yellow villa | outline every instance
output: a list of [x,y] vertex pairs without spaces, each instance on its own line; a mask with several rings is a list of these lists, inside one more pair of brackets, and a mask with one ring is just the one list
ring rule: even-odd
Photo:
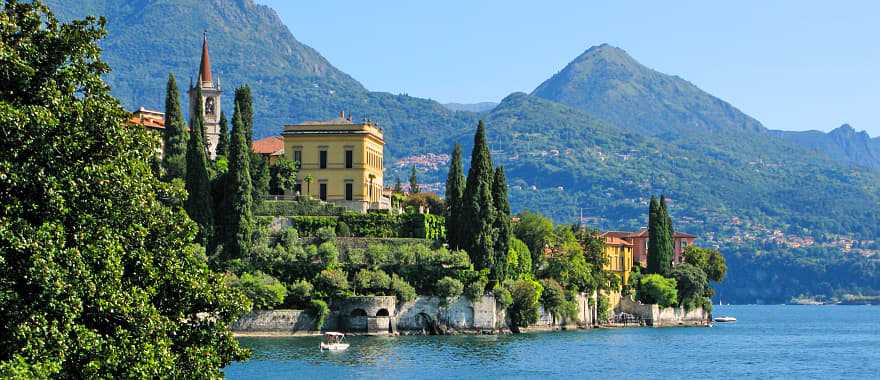
[[617,274],[621,281],[621,286],[625,286],[629,283],[633,262],[633,244],[624,239],[613,232],[607,232],[600,235],[604,243],[604,253],[606,260],[605,270]]
[[367,121],[359,123],[353,122],[351,115],[340,113],[338,118],[325,121],[309,121],[293,125],[285,125],[282,133],[284,156],[299,163],[298,182],[295,192],[308,195],[361,212],[371,209],[390,209],[390,199],[383,195],[383,165],[384,143],[383,131],[377,124]]

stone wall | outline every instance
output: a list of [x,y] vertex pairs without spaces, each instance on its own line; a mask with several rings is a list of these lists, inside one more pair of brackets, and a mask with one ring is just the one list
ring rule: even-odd
[[299,310],[258,310],[249,313],[241,318],[232,326],[232,330],[237,333],[248,334],[274,334],[285,335],[308,334],[313,333],[315,325],[315,321],[311,314],[305,311]]
[[401,305],[395,318],[395,326],[397,331],[423,331],[428,332],[432,327],[437,326],[458,331],[477,330],[494,330],[500,328],[494,297],[484,296],[475,302],[471,302],[465,297],[459,297],[445,305],[441,305],[441,299],[437,297],[426,297],[420,296],[414,300]]
[[633,301],[627,297],[621,297],[615,313],[627,313],[641,317],[645,321],[648,326],[660,327],[673,326],[696,326],[705,325],[708,320],[708,313],[701,308],[687,310],[683,307],[672,307],[662,308],[655,304],[643,304]]

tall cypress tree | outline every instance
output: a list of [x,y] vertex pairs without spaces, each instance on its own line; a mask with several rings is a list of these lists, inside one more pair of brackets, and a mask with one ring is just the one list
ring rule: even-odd
[[[191,219],[199,225],[199,232],[197,240],[207,248],[210,254],[214,247],[213,236],[213,215],[210,178],[208,172],[208,162],[205,143],[203,138],[204,120],[201,112],[195,111],[191,121],[189,141],[186,156],[186,188],[188,195],[185,208]],[[201,110],[201,90],[197,90],[196,103],[194,110]]]
[[218,140],[218,144],[216,152],[217,156],[229,157],[230,144],[229,137],[228,122],[224,112],[221,111],[219,122],[219,131],[220,135]]
[[495,266],[493,269],[493,280],[499,284],[506,280],[507,271],[507,260],[511,236],[511,213],[508,196],[507,179],[503,167],[498,167],[494,173],[493,190],[492,194],[496,213],[494,227],[496,233],[494,246],[495,256]]
[[667,275],[671,269],[673,255],[670,228],[667,226],[668,218],[664,213],[664,207],[661,202],[656,197],[652,196],[649,209],[649,222],[648,259],[648,272],[663,275]]
[[227,184],[225,193],[226,201],[224,205],[225,213],[223,231],[223,259],[233,259],[246,257],[251,248],[253,225],[252,208],[253,202],[251,177],[249,172],[250,166],[250,150],[247,145],[244,123],[241,119],[241,112],[237,103],[233,119],[233,125]]
[[667,256],[669,263],[669,269],[670,271],[674,260],[674,231],[671,217],[669,214],[665,197],[662,193],[659,201],[660,211],[660,215],[662,216],[665,228],[663,245],[662,248]]
[[463,247],[468,253],[477,270],[487,268],[491,270],[494,266],[494,245],[495,241],[494,220],[495,213],[492,195],[492,187],[494,180],[494,173],[485,133],[485,124],[480,120],[474,139],[474,145],[464,193],[462,200],[462,225],[467,227],[463,237]]
[[447,210],[445,222],[448,246],[452,249],[460,249],[463,247],[462,236],[462,199],[464,194],[465,182],[461,153],[461,145],[455,144],[453,152],[452,159],[446,182],[446,202]]
[[165,175],[170,179],[177,178],[184,179],[186,176],[188,133],[181,109],[179,92],[174,75],[169,74],[166,90],[165,109],[165,129],[163,135],[163,154],[162,165],[165,171]]
[[236,89],[235,94],[235,101],[239,104],[243,125],[247,138],[246,142],[249,150],[253,142],[253,118],[254,114],[252,97],[250,88],[248,85],[244,85]]
[[412,194],[416,194],[421,192],[420,189],[419,182],[418,184],[417,171],[415,165],[413,165],[411,170],[410,179],[409,177],[410,193]]
[[248,85],[244,85],[235,89],[235,103],[241,118],[242,127],[246,137],[246,144],[250,155],[250,170],[252,189],[252,198],[254,202],[259,202],[264,196],[268,195],[269,190],[270,174],[268,164],[262,156],[252,152],[253,138],[253,111],[251,91]]

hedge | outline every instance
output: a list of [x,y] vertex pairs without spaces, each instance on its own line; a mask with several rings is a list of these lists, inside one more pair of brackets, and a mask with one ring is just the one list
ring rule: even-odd
[[255,204],[254,211],[254,215],[261,216],[338,216],[346,213],[346,208],[329,203],[325,203],[318,200],[302,197],[298,200],[294,201],[288,200],[264,200]]
[[336,228],[337,224],[343,223],[349,227],[351,237],[390,238],[412,238],[432,240],[445,240],[445,220],[442,216],[427,214],[413,214],[395,215],[380,213],[369,213],[365,214],[349,213],[337,216],[288,216],[291,226],[297,230],[301,236],[314,236],[319,229],[325,227]]

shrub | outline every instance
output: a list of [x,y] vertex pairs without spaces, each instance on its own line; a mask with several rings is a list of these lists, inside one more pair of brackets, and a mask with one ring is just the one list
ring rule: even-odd
[[249,273],[244,273],[237,279],[232,279],[232,285],[242,291],[252,302],[254,309],[261,310],[270,310],[275,306],[281,304],[284,300],[287,294],[287,289],[283,284],[273,277],[259,271],[253,274]]
[[330,313],[330,309],[325,301],[316,299],[310,302],[310,310],[312,314],[315,319],[315,330],[320,331]]
[[337,247],[335,243],[330,241],[319,244],[317,251],[317,258],[325,268],[335,266],[338,262],[338,251]]
[[561,315],[561,307],[565,301],[565,295],[564,290],[558,282],[552,279],[545,279],[540,281],[540,282],[544,289],[541,296],[541,302],[545,310],[551,313],[555,317]]
[[397,298],[399,303],[403,303],[411,301],[415,299],[417,294],[415,288],[404,280],[404,279],[395,274],[393,274],[391,278],[391,290]]
[[390,289],[391,283],[391,277],[381,270],[374,270],[362,269],[354,276],[354,285],[357,291],[375,294],[384,294]]
[[345,222],[339,221],[336,226],[336,236],[341,237],[350,237],[351,235],[351,231],[349,227]]
[[367,259],[366,254],[364,250],[360,248],[350,248],[346,253],[345,259],[347,264],[351,267],[356,269],[367,265]]
[[329,203],[325,203],[318,200],[306,197],[299,197],[297,201],[282,201],[264,200],[255,204],[253,214],[259,216],[283,216],[287,217],[296,216],[338,216],[343,214],[347,210],[343,207]]
[[608,320],[610,316],[610,312],[609,307],[610,306],[608,296],[600,292],[597,299],[597,316],[598,320],[603,321]]
[[[316,236],[319,230],[326,227],[335,228],[337,221],[336,217],[326,216],[296,216],[288,218],[290,221],[293,228],[297,230],[300,236]],[[335,236],[335,231],[330,232]]]
[[641,301],[646,304],[658,304],[663,307],[671,306],[677,304],[677,297],[676,280],[664,277],[658,274],[650,274],[642,277],[640,281],[638,294]]
[[286,303],[290,305],[304,305],[311,296],[314,289],[312,284],[305,280],[298,280],[288,285],[288,294]]
[[476,271],[472,269],[467,269],[465,270],[460,270],[457,275],[458,279],[464,284],[467,284],[464,294],[469,300],[474,301],[478,300],[484,295],[486,287],[489,281],[488,279],[489,269],[484,269],[480,271]]
[[437,296],[442,298],[447,301],[458,297],[463,293],[464,287],[461,281],[447,276],[439,280],[435,285],[434,294]]
[[506,310],[513,302],[512,296],[509,290],[504,287],[500,285],[495,285],[492,291],[496,301],[497,306],[502,310]]
[[519,332],[519,328],[527,326],[538,321],[539,302],[543,291],[542,286],[536,281],[528,279],[519,279],[509,283],[509,290],[511,294],[512,303],[508,309],[508,314],[511,324],[511,329],[515,332]]
[[349,285],[346,273],[337,269],[325,269],[318,274],[314,282],[321,293],[327,296],[332,296],[339,297],[344,296],[349,289]]
[[316,231],[315,235],[318,241],[322,243],[329,242],[334,242],[335,244],[336,238],[336,232],[335,227],[326,226],[320,228]]

